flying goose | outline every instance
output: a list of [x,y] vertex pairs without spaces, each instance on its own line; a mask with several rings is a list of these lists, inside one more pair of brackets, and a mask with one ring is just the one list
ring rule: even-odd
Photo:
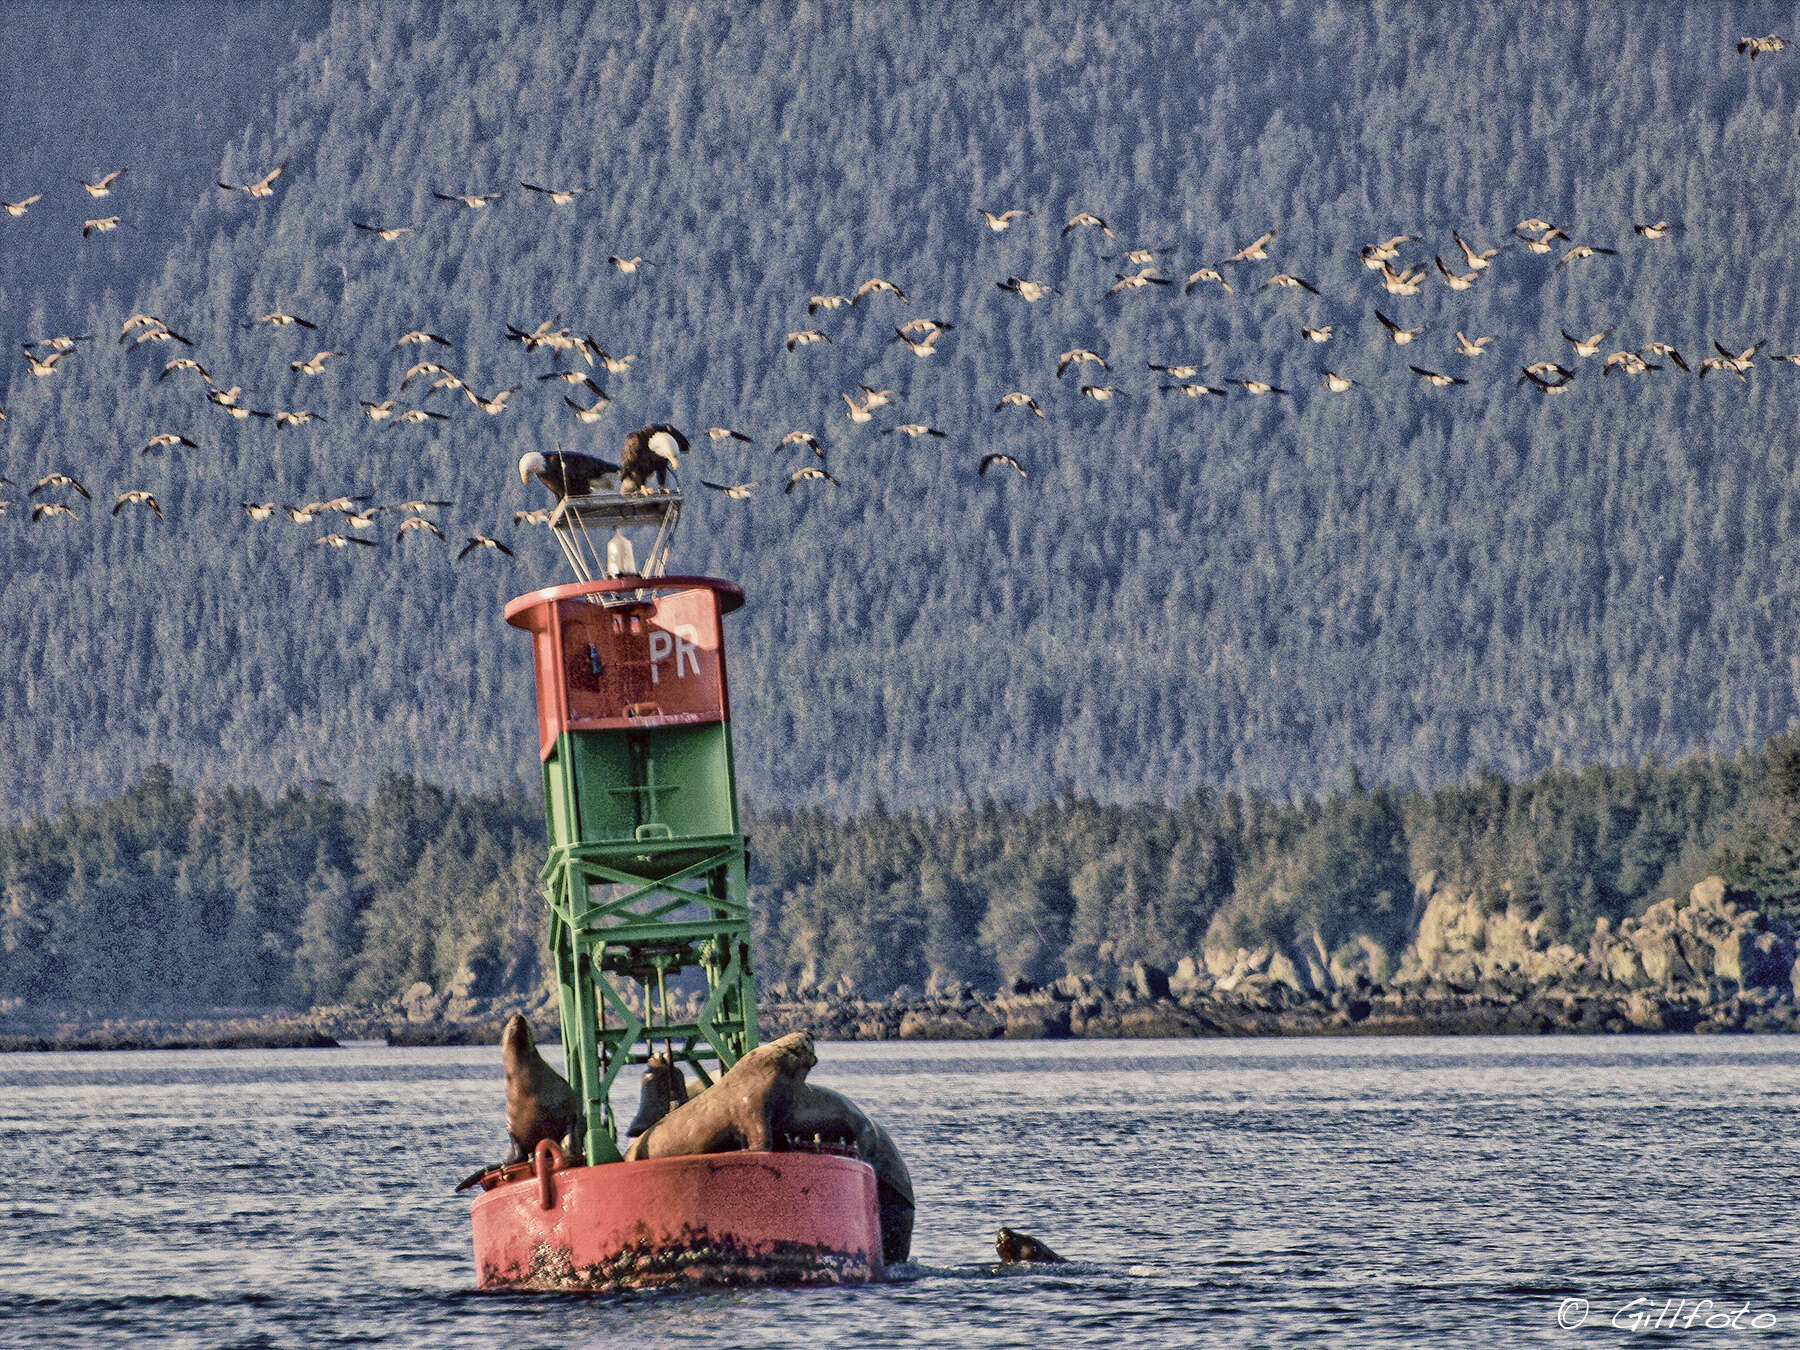
[[998,288],[1017,294],[1028,303],[1033,303],[1050,293],[1061,294],[1060,290],[1053,285],[1009,276],[1006,280],[996,283]]
[[1698,376],[1703,379],[1709,371],[1729,371],[1747,383],[1747,372],[1751,368],[1753,356],[1764,343],[1759,342],[1735,356],[1715,340],[1713,345],[1719,355],[1702,360]]
[[1166,364],[1151,362],[1146,362],[1147,369],[1153,372],[1165,374],[1176,380],[1185,380],[1191,378],[1204,368],[1205,363]]
[[242,502],[241,505],[247,516],[253,520],[261,521],[270,519],[276,511],[280,508],[278,503],[270,502],[260,503]]
[[1561,267],[1573,261],[1583,260],[1597,255],[1614,256],[1616,251],[1609,248],[1582,245],[1570,248],[1560,257],[1557,266]]
[[337,533],[332,533],[314,540],[313,546],[325,546],[337,549],[342,549],[350,545],[354,545],[374,548],[378,546],[375,541],[356,538]]
[[311,376],[322,374],[326,361],[345,355],[340,351],[318,351],[311,359],[290,361],[290,370]]
[[605,391],[585,372],[575,369],[564,371],[557,371],[537,376],[538,381],[558,381],[570,384],[583,386],[596,395],[605,396]]
[[1173,392],[1189,398],[1196,398],[1202,395],[1210,395],[1223,398],[1227,396],[1226,390],[1201,383],[1183,382],[1174,384],[1165,384],[1158,386],[1161,392]]
[[1604,360],[1603,375],[1610,376],[1616,369],[1627,375],[1633,376],[1662,369],[1662,367],[1648,363],[1638,353],[1628,350],[1621,350],[1608,354]]
[[884,389],[875,389],[865,385],[859,385],[865,395],[865,406],[872,409],[888,406],[893,403],[897,395],[896,391]]
[[158,378],[159,382],[175,372],[188,371],[198,372],[208,384],[212,383],[210,375],[203,365],[192,357],[176,357],[166,362]]
[[942,336],[943,330],[934,329],[921,339],[914,339],[901,330],[895,329],[895,340],[904,342],[913,353],[921,358],[933,355],[936,344]]
[[1269,394],[1285,395],[1289,392],[1282,388],[1260,380],[1233,377],[1230,382],[1237,383],[1253,396],[1261,396]]
[[1669,233],[1680,228],[1665,220],[1660,219],[1652,224],[1633,223],[1633,230],[1636,235],[1651,240],[1658,240],[1664,238]]
[[139,327],[154,328],[167,328],[166,323],[158,317],[147,313],[135,313],[127,318],[121,328],[119,341],[122,345],[134,330]]
[[1556,228],[1552,223],[1537,217],[1531,217],[1519,221],[1513,228],[1514,233],[1522,234],[1527,233],[1540,233]]
[[28,349],[24,349],[24,356],[29,365],[30,373],[36,377],[46,377],[54,373],[56,364],[70,353],[53,350],[41,358]]
[[1418,294],[1427,275],[1424,268],[1410,269],[1397,273],[1384,261],[1380,266],[1383,287],[1389,293],[1401,296],[1413,296]]
[[815,435],[806,431],[796,430],[790,432],[783,436],[777,446],[777,450],[792,444],[797,444],[806,446],[818,457],[823,460],[825,456],[825,452]]
[[1106,360],[1098,354],[1086,349],[1072,349],[1061,354],[1058,359],[1056,374],[1060,380],[1071,365],[1086,363],[1097,363],[1102,370],[1110,371],[1110,367]]
[[463,550],[454,557],[457,562],[461,562],[476,549],[496,549],[510,558],[514,552],[495,538],[489,538],[485,535],[464,535],[469,544],[463,544]]
[[872,277],[857,288],[852,297],[852,303],[857,304],[868,295],[880,292],[892,293],[904,304],[910,304],[910,300],[904,291],[890,282],[880,277]]
[[220,180],[218,186],[222,189],[233,191],[241,190],[253,198],[267,198],[273,196],[273,183],[285,171],[288,161],[284,160],[280,165],[257,181],[246,184],[230,184]]
[[1015,219],[1027,218],[1032,215],[1032,211],[1016,208],[1011,208],[997,214],[977,207],[978,212],[985,218],[988,226],[994,233],[1004,232]]
[[1571,335],[1565,330],[1561,330],[1561,334],[1571,346],[1577,356],[1584,358],[1592,357],[1598,353],[1605,339],[1614,330],[1606,330],[1589,336],[1584,339],[1579,339]]
[[521,186],[527,190],[547,196],[553,204],[563,205],[572,203],[576,197],[587,192],[587,188],[568,188],[558,189],[548,188],[527,182],[521,182]]
[[924,436],[935,438],[945,438],[948,433],[923,423],[909,423],[883,429],[881,434],[885,435],[897,432],[914,439]]
[[316,325],[298,316],[281,311],[272,311],[258,315],[241,326],[248,328],[261,324],[267,324],[275,327],[298,326],[311,331],[316,331]]
[[1079,391],[1082,397],[1086,397],[1098,402],[1107,402],[1117,397],[1122,397],[1124,391],[1112,386],[1082,384]]
[[1107,223],[1101,218],[1091,213],[1081,212],[1069,219],[1062,229],[1061,235],[1065,236],[1073,230],[1080,227],[1097,227],[1110,239],[1115,237]]
[[1645,345],[1642,350],[1653,355],[1661,356],[1671,361],[1679,368],[1685,372],[1690,371],[1689,365],[1677,350],[1667,343],[1653,342]]
[[807,313],[811,315],[821,310],[832,311],[855,303],[851,298],[838,294],[830,295],[815,295],[809,298],[807,306]]
[[613,400],[602,391],[596,395],[592,404],[584,408],[565,394],[565,403],[572,409],[577,420],[582,423],[590,425],[600,421],[606,409]]
[[1295,275],[1284,273],[1278,273],[1264,282],[1258,289],[1262,290],[1272,287],[1278,287],[1286,289],[1297,288],[1303,289],[1317,296],[1319,292],[1315,285]]
[[[513,514],[513,522],[515,526],[522,524],[547,524],[550,517],[555,509],[546,507],[533,510],[516,510]],[[443,538],[441,531],[435,531],[439,538]]]
[[1045,416],[1035,399],[1029,395],[1018,391],[1014,391],[1003,395],[1000,401],[994,406],[994,411],[998,412],[1008,405],[1025,407],[1042,420]]
[[1526,248],[1532,253],[1540,255],[1551,253],[1555,240],[1568,240],[1569,236],[1559,228],[1552,226],[1542,232],[1540,237],[1523,236],[1523,241]]
[[327,420],[324,415],[307,410],[257,412],[253,415],[266,419],[272,418],[278,430],[293,426],[300,426],[316,420],[321,421]]
[[804,466],[790,476],[784,494],[791,494],[797,484],[802,481],[815,480],[823,480],[837,487],[838,481],[826,469],[815,466]]
[[1419,376],[1427,383],[1437,388],[1445,388],[1457,385],[1465,385],[1470,382],[1466,379],[1436,372],[1414,365],[1409,365],[1409,369]]
[[344,511],[346,522],[352,529],[372,529],[376,518],[384,508],[378,504],[365,507],[359,510],[353,509]]
[[394,344],[395,348],[406,345],[418,345],[430,342],[450,349],[455,345],[446,338],[424,330],[413,330],[401,335]]
[[1109,260],[1120,260],[1132,265],[1139,266],[1152,263],[1159,253],[1167,250],[1163,248],[1135,248],[1111,255],[1103,255]]
[[436,199],[449,202],[458,202],[472,210],[482,209],[492,202],[501,199],[505,192],[498,192],[483,194],[444,194],[434,190],[433,195]]
[[627,373],[637,358],[637,353],[617,356],[611,354],[588,339],[585,350],[590,353],[590,360],[597,360],[608,373],[615,374]]
[[952,323],[923,317],[915,318],[900,326],[899,331],[911,335],[930,332],[935,330],[952,331],[956,326]]
[[1427,327],[1423,325],[1415,329],[1406,329],[1376,310],[1374,315],[1387,331],[1392,341],[1397,345],[1407,345],[1427,331]]
[[1136,273],[1128,275],[1115,273],[1116,282],[1109,290],[1109,294],[1116,294],[1125,291],[1133,291],[1149,285],[1169,285],[1173,282],[1147,266]]
[[1355,380],[1328,370],[1322,373],[1322,382],[1329,391],[1336,393],[1346,392],[1356,384]]
[[46,338],[30,340],[21,344],[24,348],[45,347],[53,351],[66,354],[75,351],[80,342],[92,340],[92,333],[78,336],[59,335]]
[[352,220],[352,225],[358,230],[374,234],[386,242],[394,242],[404,235],[413,232],[413,227],[401,227],[377,225],[373,225]]
[[1360,256],[1365,266],[1372,270],[1378,270],[1381,264],[1396,259],[1401,245],[1417,241],[1418,237],[1407,234],[1400,234],[1381,242],[1363,246],[1360,251]]
[[1493,258],[1511,245],[1502,245],[1483,250],[1476,250],[1461,237],[1459,233],[1453,231],[1453,239],[1464,253],[1468,265],[1474,273],[1486,270]]
[[628,258],[609,254],[607,262],[623,275],[634,275],[648,260],[641,255],[633,256]]
[[830,337],[821,331],[814,329],[790,332],[785,336],[784,343],[787,351],[791,353],[800,347],[822,342],[831,343]]
[[1776,34],[1771,34],[1761,37],[1746,36],[1738,41],[1735,48],[1739,54],[1748,54],[1748,58],[1753,62],[1759,54],[1772,54],[1783,50],[1792,45],[1790,41]]
[[741,500],[746,499],[752,495],[755,488],[760,484],[756,481],[729,485],[717,483],[707,480],[701,480],[702,486],[722,493],[729,498],[735,500]]
[[518,391],[519,385],[504,389],[490,398],[484,398],[465,386],[463,392],[475,406],[488,415],[498,415],[504,411],[511,396]]
[[92,183],[77,179],[92,198],[103,198],[110,195],[111,185],[127,171],[125,168],[107,173],[96,182]]
[[1234,294],[1233,288],[1220,272],[1211,267],[1203,267],[1188,275],[1183,288],[1183,294],[1190,294],[1201,281],[1217,282],[1227,294]]
[[319,503],[297,506],[286,506],[281,508],[292,522],[302,524],[309,524],[324,510],[323,505]]
[[562,317],[558,314],[544,321],[528,332],[508,322],[504,325],[506,338],[519,342],[528,351],[535,351],[539,345],[551,345],[552,339],[574,339],[569,329],[556,327]]
[[1446,265],[1440,256],[1434,255],[1434,260],[1445,286],[1454,291],[1465,291],[1471,288],[1479,278],[1479,272],[1473,271],[1467,274],[1457,274]]
[[39,479],[30,490],[28,495],[33,496],[50,487],[71,487],[85,499],[91,500],[91,496],[87,489],[71,475],[58,471],[53,471]]
[[1012,468],[1021,478],[1026,478],[1028,475],[1018,460],[1011,455],[1002,453],[992,453],[983,457],[978,468],[978,476],[984,476],[990,466],[1001,465]]
[[152,436],[139,452],[141,456],[150,454],[158,450],[177,445],[195,449],[199,448],[197,443],[183,435],[171,432],[163,432]]
[[208,401],[220,407],[229,408],[236,406],[239,397],[242,391],[240,386],[234,385],[226,389],[220,389],[215,386],[209,388],[206,397]]
[[66,516],[72,519],[78,519],[77,513],[68,506],[60,504],[39,504],[34,506],[30,518],[34,522],[47,518]]
[[118,495],[111,513],[115,517],[126,505],[141,504],[148,506],[160,520],[165,518],[162,508],[152,493],[147,490],[131,490]]
[[853,423],[864,424],[873,420],[874,412],[865,405],[859,403],[848,394],[843,392],[840,396],[847,405],[847,416]]
[[190,347],[194,345],[192,341],[175,331],[165,326],[145,328],[132,340],[131,345],[133,349],[141,345],[175,341]]
[[23,217],[32,205],[43,198],[41,192],[18,201],[8,201],[0,202],[0,209],[4,209],[7,214],[14,218]]
[[1317,327],[1303,326],[1301,332],[1305,340],[1316,343],[1322,343],[1330,341],[1335,331],[1334,325],[1324,325]]
[[1484,355],[1487,345],[1496,340],[1498,335],[1487,335],[1471,339],[1458,330],[1456,334],[1456,351],[1466,357],[1474,358]]
[[109,217],[83,220],[82,239],[87,239],[93,234],[109,232],[118,228],[124,223],[121,216],[111,216]]
[[395,420],[400,424],[411,425],[418,425],[430,420],[450,420],[447,414],[440,413],[421,408],[414,408],[399,414]]
[[[402,522],[394,538],[397,543],[409,533],[424,530],[440,540],[445,540],[444,532],[432,521],[422,516],[413,516]],[[531,513],[515,513],[515,524],[519,523],[518,515]],[[547,519],[548,508],[543,512]]]
[[428,510],[435,509],[446,509],[455,505],[455,501],[449,500],[411,499],[394,505],[392,509],[403,512],[415,514],[421,514]]
[[427,392],[436,392],[442,390],[461,391],[468,392],[468,385],[459,375],[446,371],[434,380]]
[[449,376],[454,373],[438,363],[429,360],[415,363],[404,374],[401,387],[404,390],[414,378],[421,376]]
[[1271,229],[1226,259],[1225,263],[1241,263],[1253,261],[1262,261],[1267,259],[1267,246],[1277,235],[1277,229]]
[[395,415],[396,400],[389,399],[378,403],[367,400],[358,400],[364,410],[364,414],[369,420],[376,421],[384,420]]
[[751,437],[739,431],[722,426],[704,428],[702,433],[715,442],[727,439],[737,440],[746,443],[754,443]]
[[[1541,362],[1521,368],[1521,377],[1516,383],[1523,384],[1528,382],[1543,393],[1552,394],[1564,392],[1573,380],[1573,373],[1551,362]],[[1548,373],[1555,373],[1560,377],[1556,380],[1549,380],[1543,377]]]

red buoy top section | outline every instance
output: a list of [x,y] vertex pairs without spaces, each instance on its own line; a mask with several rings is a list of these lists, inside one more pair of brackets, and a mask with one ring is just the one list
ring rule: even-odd
[[743,606],[744,594],[735,583],[707,577],[665,576],[656,578],[626,577],[548,587],[516,598],[505,609],[507,622],[532,634],[542,759],[548,758],[563,731],[616,730],[730,721],[721,617]]

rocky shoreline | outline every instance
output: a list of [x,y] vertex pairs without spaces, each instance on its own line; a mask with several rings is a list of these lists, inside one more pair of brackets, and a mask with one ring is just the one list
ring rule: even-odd
[[[1040,987],[1022,981],[996,994],[955,986],[865,999],[845,990],[765,986],[759,1010],[765,1039],[803,1028],[824,1040],[935,1040],[1353,1035],[1464,1035],[1800,1032],[1800,954],[1791,928],[1732,901],[1716,877],[1615,926],[1600,919],[1585,949],[1543,939],[1541,922],[1508,908],[1482,905],[1426,877],[1416,895],[1411,942],[1397,955],[1362,937],[1328,953],[1323,942],[1229,950],[1209,947],[1171,972],[1136,963],[1112,983],[1074,975]],[[478,999],[435,991],[421,982],[399,999],[376,1004],[184,1019],[104,1018],[0,1008],[0,1051],[270,1048],[325,1048],[359,1042],[418,1045],[496,1044],[505,1018],[523,1011],[543,1038],[555,1039],[556,1006],[542,995]]]

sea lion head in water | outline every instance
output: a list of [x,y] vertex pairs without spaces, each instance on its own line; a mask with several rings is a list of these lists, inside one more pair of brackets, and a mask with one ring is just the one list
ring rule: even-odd
[[546,1062],[536,1048],[529,1022],[522,1015],[515,1015],[506,1023],[501,1042],[506,1085],[506,1125],[514,1150],[507,1162],[518,1162],[531,1155],[541,1140],[563,1141],[576,1127],[579,1112],[576,1096],[569,1084]]
[[1036,1239],[1003,1226],[998,1231],[995,1246],[1001,1261],[1006,1264],[1023,1263],[1065,1263],[1066,1259],[1056,1253],[1043,1243]]
[[639,1110],[625,1133],[629,1139],[644,1133],[692,1096],[699,1084],[689,1084],[681,1070],[667,1054],[655,1054],[647,1060],[642,1080]]

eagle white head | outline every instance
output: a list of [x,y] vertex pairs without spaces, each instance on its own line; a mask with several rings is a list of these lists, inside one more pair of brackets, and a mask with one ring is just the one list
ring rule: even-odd
[[518,471],[521,482],[529,483],[533,476],[544,473],[548,467],[546,457],[540,452],[533,451],[522,456],[518,464]]
[[648,438],[648,446],[651,451],[674,467],[679,468],[678,451],[678,443],[673,435],[665,431],[657,431]]

